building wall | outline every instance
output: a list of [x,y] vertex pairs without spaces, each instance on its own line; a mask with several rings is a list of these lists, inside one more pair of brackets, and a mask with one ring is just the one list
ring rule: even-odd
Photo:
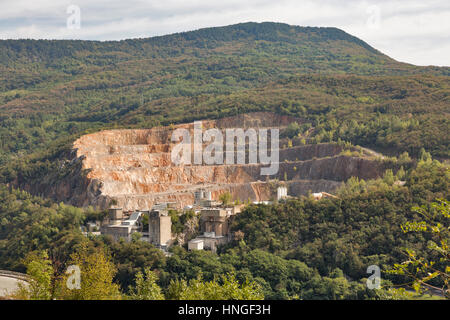
[[154,215],[150,215],[149,222],[149,241],[156,245],[168,245],[172,239],[171,228],[171,220],[170,216],[157,215],[153,214]]
[[169,216],[161,216],[160,219],[160,238],[159,240],[161,245],[168,245],[172,238],[171,229],[171,217]]
[[102,234],[111,235],[117,242],[121,238],[125,239],[126,241],[130,241],[130,236],[132,232],[131,228],[127,227],[107,226],[103,228]]
[[203,250],[204,248],[204,242],[202,241],[189,241],[188,244],[188,249],[191,250]]
[[227,234],[228,232],[228,225],[227,218],[225,217],[204,217],[202,220],[201,227],[201,231],[204,232],[215,232],[216,236],[222,236]]
[[154,244],[158,244],[159,246],[160,242],[159,240],[160,238],[160,221],[159,216],[151,216],[149,219],[149,241]]

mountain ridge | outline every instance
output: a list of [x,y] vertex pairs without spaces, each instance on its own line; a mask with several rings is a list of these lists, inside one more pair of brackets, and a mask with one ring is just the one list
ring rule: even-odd
[[[421,147],[434,151],[433,155],[446,156],[444,144],[448,137],[441,128],[445,128],[448,118],[447,97],[450,68],[415,66],[395,61],[357,38],[337,28],[292,26],[280,23],[254,23],[250,22],[149,38],[105,42],[78,40],[1,40],[0,46],[0,165],[8,163],[17,156],[45,152],[54,141],[76,137],[88,131],[110,128],[144,128],[188,121],[194,116],[203,119],[208,116],[216,118],[254,111],[269,111],[303,117],[313,123],[326,123],[331,120],[342,121],[337,115],[343,109],[348,127],[354,121],[374,123],[369,132],[352,132],[343,136],[336,133],[326,140],[349,139],[354,143],[370,141],[369,147],[393,148],[402,131],[395,131],[402,126],[415,131],[407,144],[401,143],[400,151],[408,151],[417,154]],[[274,97],[264,93],[288,80],[314,75],[300,91],[294,86],[283,96],[285,90],[278,91]],[[377,93],[370,91],[371,83],[367,79],[376,77],[381,87],[383,82],[390,83]],[[361,77],[357,84],[339,78],[341,75]],[[382,143],[377,140],[378,130],[385,136],[397,135]],[[419,128],[426,128],[427,135],[420,134]],[[445,137],[436,143],[436,136]],[[336,130],[325,126],[323,130]]]
[[[44,50],[38,53],[44,54],[51,58],[55,55],[50,51],[56,49],[54,45],[67,47],[61,51],[68,56],[73,56],[76,49],[72,46],[76,44],[81,50],[93,49],[100,50],[103,45],[103,51],[108,50],[122,51],[127,52],[134,49],[145,50],[145,45],[160,46],[172,46],[177,44],[177,41],[185,41],[192,42],[199,47],[204,47],[206,41],[228,42],[245,40],[279,42],[285,42],[293,44],[298,44],[300,40],[316,42],[332,40],[336,41],[346,41],[357,45],[367,50],[371,53],[402,64],[413,65],[396,61],[368,44],[364,41],[336,27],[316,27],[291,25],[283,23],[267,22],[255,23],[257,22],[248,22],[218,27],[201,28],[196,30],[172,33],[170,34],[151,37],[126,39],[122,40],[77,40],[73,39],[69,40],[63,39],[59,40],[53,39],[12,39],[0,40],[0,46],[5,50],[10,50],[17,53],[34,50],[33,46],[39,45],[38,49]],[[5,56],[9,54],[0,53],[0,63],[5,60]],[[297,40],[295,36],[303,36]],[[40,47],[45,44],[47,47]],[[128,47],[124,47],[125,43]]]
[[247,22],[217,27],[207,27],[188,31],[176,32],[158,36],[129,38],[120,40],[92,40],[70,39],[0,39],[0,44],[8,43],[26,40],[32,42],[59,42],[66,43],[77,42],[94,43],[111,44],[137,42],[150,42],[159,43],[159,41],[166,39],[178,39],[182,38],[186,40],[203,40],[207,37],[213,36],[215,41],[223,41],[242,40],[242,36],[253,36],[255,40],[285,41],[289,39],[285,37],[280,37],[280,34],[274,34],[273,31],[278,31],[291,33],[294,31],[305,34],[310,32],[314,32],[326,39],[351,40],[374,52],[380,53],[380,52],[362,40],[336,27],[319,27],[290,25],[285,23],[271,22]]

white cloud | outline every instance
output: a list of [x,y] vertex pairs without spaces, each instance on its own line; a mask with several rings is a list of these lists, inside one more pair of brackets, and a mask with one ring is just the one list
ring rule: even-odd
[[[181,0],[131,0],[127,1],[85,0],[0,0],[0,39],[21,38],[114,40],[138,37],[146,37],[196,29],[204,27],[220,26],[242,22],[255,21],[273,21],[305,26],[332,26],[340,28],[360,38],[381,51],[398,60],[421,65],[450,65],[450,3],[446,0],[352,0],[343,2],[338,0],[251,0],[247,1],[237,0]],[[71,30],[66,28],[67,8],[71,4],[79,5],[81,11],[81,30]],[[373,13],[379,12],[379,19],[374,18]],[[379,25],[372,23],[379,21]]]

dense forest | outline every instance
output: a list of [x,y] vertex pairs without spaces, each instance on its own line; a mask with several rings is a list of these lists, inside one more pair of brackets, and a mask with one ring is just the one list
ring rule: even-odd
[[[392,266],[403,261],[406,248],[414,250],[430,261],[436,258],[436,254],[426,243],[434,239],[432,234],[405,234],[400,227],[408,222],[420,221],[420,216],[411,209],[415,206],[430,208],[430,203],[438,199],[449,200],[449,171],[438,160],[421,160],[417,166],[404,173],[406,184],[402,186],[393,184],[397,177],[387,174],[383,178],[369,181],[349,180],[338,192],[339,198],[316,201],[306,197],[268,205],[250,205],[234,220],[233,229],[243,234],[242,238],[220,248],[217,254],[206,251],[188,251],[183,247],[175,246],[170,249],[171,255],[167,256],[147,242],[135,238],[132,242],[114,241],[109,236],[92,236],[87,238],[81,234],[80,227],[87,221],[100,217],[103,213],[88,209],[79,209],[32,196],[22,191],[0,187],[0,268],[21,271],[25,271],[27,254],[47,250],[55,274],[62,274],[74,253],[84,247],[101,248],[110,255],[115,272],[113,281],[128,295],[135,284],[135,276],[149,267],[155,274],[155,282],[168,297],[173,283],[181,281],[194,281],[200,277],[204,281],[216,281],[219,275],[231,274],[240,283],[251,283],[258,287],[266,299],[368,299],[393,298],[388,290],[392,284],[400,285],[409,283],[407,277],[386,273]],[[383,272],[383,290],[368,290],[365,284],[368,275],[366,271],[368,265],[379,265]],[[448,221],[437,216],[435,221],[443,224],[445,230],[443,236],[448,239]],[[436,266],[444,269],[449,264],[447,259]],[[435,279],[433,283],[440,285],[439,279]]]

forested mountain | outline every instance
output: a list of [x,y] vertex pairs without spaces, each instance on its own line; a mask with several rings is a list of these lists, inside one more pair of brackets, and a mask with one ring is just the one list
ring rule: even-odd
[[[105,42],[69,40],[0,40],[0,163],[4,164],[15,157],[48,149],[50,143],[73,134],[78,135],[89,129],[97,130],[107,127],[147,127],[210,117],[217,117],[258,110],[270,110],[300,116],[318,124],[343,113],[347,114],[346,120],[358,122],[360,132],[351,134],[331,133],[333,139],[341,138],[382,148],[389,148],[416,154],[423,147],[437,156],[448,157],[448,150],[442,146],[448,145],[448,88],[450,68],[420,67],[398,62],[377,51],[364,42],[336,28],[299,27],[276,23],[246,23],[224,27],[207,29],[152,38]],[[406,133],[412,142],[405,142],[397,133],[399,128]],[[273,92],[274,87],[287,93]]]
[[[413,248],[429,260],[437,257],[426,245],[435,238],[432,234],[405,234],[400,225],[421,219],[411,208],[420,205],[434,210],[431,203],[440,199],[449,200],[449,172],[446,166],[431,158],[447,161],[450,157],[450,67],[420,67],[395,61],[362,41],[336,28],[300,27],[277,23],[245,23],[157,37],[116,41],[38,40],[0,40],[0,268],[25,272],[24,259],[29,252],[47,250],[58,275],[69,262],[68,257],[85,242],[89,248],[107,248],[117,269],[115,279],[125,292],[138,272],[149,266],[157,272],[159,285],[167,295],[172,282],[179,279],[195,279],[201,274],[207,280],[232,271],[240,282],[248,279],[260,284],[267,299],[357,299],[380,298],[381,294],[368,290],[365,285],[367,265],[376,264],[386,269],[403,259],[404,247]],[[300,138],[308,131],[307,143],[335,142],[356,144],[399,157],[379,160],[396,163],[402,170],[387,172],[383,178],[371,181],[349,180],[339,191],[338,198],[317,201],[304,197],[270,205],[248,206],[232,225],[233,231],[242,233],[242,238],[219,249],[219,253],[193,252],[174,246],[170,257],[165,256],[149,243],[137,240],[130,243],[114,242],[108,237],[83,237],[79,228],[88,221],[101,218],[104,213],[58,204],[13,188],[17,181],[40,180],[51,172],[56,178],[70,173],[74,164],[69,162],[73,141],[83,134],[110,128],[145,128],[204,119],[214,119],[255,111],[269,111],[301,118],[304,123],[290,128],[293,137]],[[386,276],[388,281],[403,285],[407,279],[402,276]],[[437,221],[448,228],[448,222],[440,217]],[[434,285],[442,285],[439,279],[432,279]],[[448,240],[448,230],[442,235]]]

